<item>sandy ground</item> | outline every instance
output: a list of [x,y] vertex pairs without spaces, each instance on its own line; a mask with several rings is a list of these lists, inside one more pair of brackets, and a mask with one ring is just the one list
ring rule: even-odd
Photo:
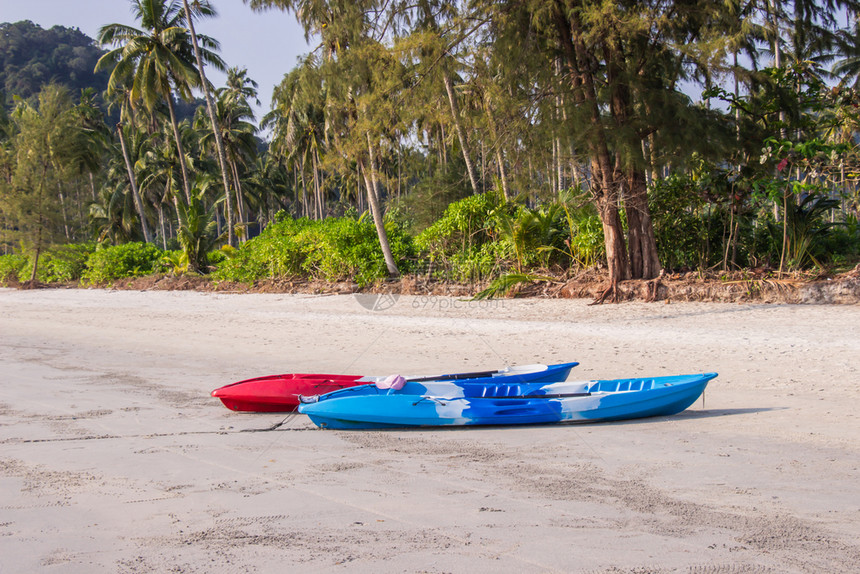
[[[240,295],[188,292],[1,289],[0,308],[0,572],[557,572],[822,573],[857,572],[860,561],[860,320],[859,306],[808,306],[634,303],[589,307],[584,300],[510,300],[476,303],[443,298],[354,296]],[[375,432],[318,431],[304,416],[231,413],[208,394],[212,389],[235,380],[279,372],[434,373],[563,360],[580,360],[571,377],[582,379],[718,371],[703,400],[679,415],[624,423]]]

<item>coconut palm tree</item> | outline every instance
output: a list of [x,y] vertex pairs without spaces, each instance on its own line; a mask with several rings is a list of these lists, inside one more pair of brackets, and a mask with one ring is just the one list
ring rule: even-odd
[[152,243],[152,234],[147,224],[144,205],[139,190],[133,162],[130,155],[125,130],[136,131],[134,116],[134,111],[131,101],[130,89],[126,87],[117,89],[109,94],[109,110],[118,105],[120,109],[120,121],[116,124],[116,129],[129,180],[135,207],[138,213],[145,242]]
[[[369,101],[360,106],[355,103],[360,92],[373,93],[370,79],[374,72],[388,74],[388,83],[399,73],[399,66],[394,66],[388,71],[379,68],[395,62],[394,57],[383,61],[374,57],[385,51],[377,49],[380,44],[373,36],[371,22],[374,14],[380,16],[377,3],[372,0],[341,0],[326,2],[318,0],[245,0],[255,9],[274,7],[295,12],[308,37],[319,33],[324,52],[325,73],[322,78],[327,89],[322,105],[325,134],[333,132],[331,139],[334,147],[345,157],[362,148],[367,151],[366,161],[358,161],[364,174],[375,227],[390,275],[397,276],[399,272],[391,253],[379,203],[379,177],[376,148],[379,134],[370,134],[372,120],[367,112],[371,106]],[[320,140],[316,140],[311,156],[316,176],[319,162]],[[322,195],[319,183],[315,178],[318,210],[321,206]],[[340,130],[330,128],[333,115],[339,115]],[[356,50],[362,52],[349,58],[347,63],[343,57]],[[392,109],[380,109],[378,118]],[[384,99],[383,92],[388,93],[383,88],[378,94],[380,100]],[[355,126],[360,120],[369,126]],[[345,135],[340,140],[337,131]],[[386,123],[392,124],[390,114]]]
[[[247,166],[255,163],[257,152],[256,127],[251,123],[254,119],[253,111],[237,89],[235,83],[232,89],[229,85],[230,79],[236,71],[232,69],[228,74],[228,87],[218,89],[215,105],[216,119],[228,169],[236,195],[236,209],[239,221],[247,223],[248,219],[244,204],[241,176]],[[214,132],[207,131],[200,136],[200,144],[203,149],[215,147]],[[194,125],[199,131],[203,126],[202,117],[198,114]],[[227,224],[232,226],[232,220]]]
[[193,0],[194,10],[190,7],[188,0],[183,0],[186,22],[191,35],[192,44],[204,94],[211,128],[214,138],[218,161],[222,176],[222,181],[225,191],[225,197],[227,213],[228,233],[228,244],[234,247],[235,243],[234,231],[232,221],[232,206],[227,171],[227,161],[221,133],[218,127],[218,121],[214,103],[205,74],[204,62],[193,20],[195,16],[215,16],[215,11],[207,0]]
[[298,167],[302,182],[302,193],[303,215],[311,215],[307,194],[308,184],[306,177],[308,165],[312,167],[312,179],[314,186],[314,203],[313,218],[322,219],[324,215],[324,201],[319,184],[320,151],[325,148],[325,133],[327,121],[323,106],[326,98],[326,89],[319,72],[318,64],[314,56],[309,56],[301,65],[285,76],[280,85],[275,88],[273,99],[274,110],[263,118],[263,127],[272,127],[271,151]]
[[[113,68],[108,83],[108,94],[122,88],[130,77],[130,96],[133,103],[142,102],[147,111],[152,112],[160,101],[164,101],[167,105],[179,158],[186,201],[190,203],[191,193],[188,172],[173,99],[174,91],[185,100],[191,100],[191,88],[202,86],[200,74],[194,63],[194,54],[181,5],[174,0],[131,0],[133,12],[142,25],[141,29],[117,23],[107,25],[101,28],[97,40],[103,45],[117,46],[101,57],[96,66],[96,71]],[[201,36],[200,40],[206,47],[200,49],[202,60],[221,68],[225,67],[222,59],[208,48],[218,46],[211,38]]]

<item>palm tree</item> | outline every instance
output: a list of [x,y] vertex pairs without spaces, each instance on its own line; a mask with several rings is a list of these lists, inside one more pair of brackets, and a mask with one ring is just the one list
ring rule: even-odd
[[[218,125],[227,166],[236,192],[236,210],[240,221],[247,224],[248,220],[244,205],[241,178],[242,167],[255,163],[257,151],[256,128],[251,122],[255,119],[253,112],[243,96],[243,89],[238,85],[242,83],[235,78],[239,71],[233,69],[228,72],[228,87],[220,88],[217,94],[218,98],[215,103],[216,120]],[[208,131],[200,136],[200,143],[203,148],[212,147],[215,139],[212,131]],[[199,129],[203,126],[199,115],[194,124]],[[232,228],[232,220],[227,223]],[[229,86],[232,80],[233,86]]]
[[[371,129],[356,126],[357,121],[372,122],[368,112],[370,106],[355,103],[359,93],[373,94],[371,77],[375,73],[396,75],[400,68],[396,65],[387,70],[387,64],[397,64],[393,57],[384,62],[376,55],[386,52],[372,36],[370,22],[377,6],[373,0],[340,0],[327,2],[318,0],[246,0],[255,9],[274,7],[294,11],[308,36],[318,33],[325,51],[325,84],[324,124],[327,133],[331,131],[332,115],[339,115],[345,137],[339,140],[337,135],[332,136],[334,146],[346,157],[361,148],[367,151],[367,162],[358,161],[365,175],[369,201],[377,233],[390,275],[397,276],[399,272],[391,254],[379,204],[377,158],[374,141],[379,134],[371,134]],[[311,157],[316,175],[319,161],[319,141],[317,139]],[[375,93],[380,102],[388,94],[384,88]],[[377,118],[393,110],[379,106]],[[348,58],[349,62],[344,63],[344,56],[357,51],[359,47],[362,53]],[[319,208],[322,198],[319,184],[315,179]],[[340,113],[332,110],[340,106]],[[393,119],[389,116],[386,123],[390,123]]]
[[273,126],[273,136],[270,150],[298,168],[302,181],[302,193],[303,215],[311,215],[307,194],[308,184],[306,177],[308,164],[312,166],[312,176],[314,184],[314,203],[313,218],[323,219],[325,208],[319,184],[319,166],[320,150],[325,147],[325,132],[327,121],[324,109],[324,103],[327,98],[327,91],[319,71],[318,63],[313,56],[308,56],[301,65],[285,76],[280,85],[276,87],[273,98],[274,110],[263,117],[263,127]]
[[[146,220],[144,205],[139,192],[133,163],[130,156],[126,138],[125,130],[135,130],[134,111],[130,101],[130,89],[125,88],[115,90],[110,94],[111,98],[109,109],[118,104],[120,108],[120,121],[116,124],[116,129],[131,188],[134,204],[139,216],[144,239],[146,243],[152,242],[152,236]],[[123,127],[124,121],[127,127]]]
[[176,162],[174,147],[166,144],[165,134],[156,132],[148,137],[141,131],[131,133],[129,140],[130,148],[135,151],[134,155],[137,159],[135,163],[135,173],[139,175],[141,196],[157,210],[162,245],[163,249],[167,249],[167,240],[169,236],[165,214],[165,206],[173,205],[178,215],[179,202],[175,200],[174,190],[178,189],[177,179],[175,167]]
[[234,247],[235,243],[234,231],[232,221],[232,205],[227,174],[227,161],[221,133],[219,128],[212,96],[209,89],[209,83],[206,78],[204,68],[204,63],[193,21],[193,15],[202,16],[214,16],[215,12],[207,0],[194,0],[194,12],[190,8],[188,0],[183,0],[186,20],[191,36],[195,57],[206,102],[206,106],[210,121],[210,124],[214,137],[218,160],[222,176],[222,182],[224,187],[227,213],[228,233],[228,244]]
[[[191,100],[191,88],[202,86],[201,77],[194,64],[194,56],[182,9],[175,0],[131,0],[134,14],[141,21],[142,29],[115,23],[104,26],[99,30],[98,41],[103,45],[117,46],[99,60],[96,66],[97,71],[113,67],[108,84],[108,93],[121,89],[129,78],[131,102],[142,102],[147,110],[152,112],[160,100],[166,102],[168,108],[182,174],[182,181],[187,203],[191,201],[190,182],[173,99],[173,91],[186,100]],[[202,48],[201,53],[202,60],[224,68],[223,60],[208,48]],[[200,37],[206,46],[217,46],[214,41],[206,37]]]

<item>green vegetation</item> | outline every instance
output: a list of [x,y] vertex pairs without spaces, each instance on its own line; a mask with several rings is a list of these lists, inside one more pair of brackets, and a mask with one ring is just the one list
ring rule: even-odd
[[[362,218],[331,218],[321,221],[302,218],[295,220],[281,215],[282,220],[268,226],[260,236],[245,243],[238,249],[228,255],[212,274],[213,279],[248,283],[266,279],[306,278],[330,281],[353,280],[361,286],[386,276],[386,267],[373,224]],[[389,222],[386,227],[394,256],[404,269],[409,269],[409,260],[415,257],[411,237],[405,234],[399,225]]]
[[45,30],[29,21],[0,24],[0,75],[3,93],[7,99],[6,104],[11,103],[13,95],[26,99],[37,95],[45,84],[60,82],[72,93],[78,94],[85,89],[94,88],[100,93],[107,85],[107,74],[94,72],[95,64],[104,52],[96,46],[93,40],[78,30],[58,26]]
[[[0,53],[6,104],[0,111],[0,252],[0,281],[111,281],[148,272],[197,273],[221,282],[295,278],[367,284],[406,272],[465,282],[491,283],[488,296],[542,276],[569,277],[577,270],[599,267],[607,272],[610,298],[620,280],[657,278],[662,270],[769,268],[776,274],[814,268],[848,269],[858,263],[860,202],[859,2],[606,2],[602,0],[430,2],[247,0],[250,9],[284,8],[321,44],[289,70],[274,91],[272,109],[258,122],[251,109],[258,87],[242,68],[228,68],[218,55],[217,40],[194,32],[197,21],[218,16],[208,1],[129,0],[133,22],[106,23],[98,35],[99,48],[77,31],[40,29],[28,22],[3,25]],[[209,86],[206,67],[228,71],[225,86]],[[269,130],[270,142],[260,141],[258,124]]]
[[104,284],[119,279],[130,277],[147,275],[159,269],[159,263],[162,257],[162,251],[153,245],[135,242],[112,246],[105,246],[93,252],[88,258],[85,269],[81,275],[81,279],[84,283],[95,284]]

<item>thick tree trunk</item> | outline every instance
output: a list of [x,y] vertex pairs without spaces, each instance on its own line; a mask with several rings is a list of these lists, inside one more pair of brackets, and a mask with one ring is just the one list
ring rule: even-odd
[[230,190],[227,174],[227,162],[219,123],[216,116],[214,104],[206,77],[204,67],[190,8],[187,0],[183,0],[187,23],[191,34],[192,42],[208,113],[215,138],[217,153],[224,189],[227,212],[228,240],[228,245],[235,246],[235,239],[232,220],[232,210]]
[[629,266],[617,198],[614,193],[604,193],[597,196],[596,201],[597,210],[602,223],[609,276],[609,286],[594,303],[602,303],[607,300],[613,302],[617,301],[618,295],[617,287],[619,282],[629,278]]
[[[369,132],[367,137],[369,156],[369,169],[363,169],[366,181],[368,192],[368,198],[374,222],[388,271],[390,276],[395,277],[399,276],[399,271],[393,256],[384,226],[383,215],[378,200],[379,195],[377,185],[375,161],[375,155]],[[368,179],[368,170],[370,176]]]
[[624,203],[628,226],[628,246],[632,279],[652,279],[658,277],[661,271],[648,203],[645,175],[640,169],[630,169],[627,175]]
[[129,177],[133,198],[139,217],[143,234],[146,243],[152,243],[152,238],[151,233],[147,224],[142,200],[136,183],[136,179],[130,159],[125,141],[124,134],[121,124],[117,124],[117,130],[121,144],[121,148]]
[[470,156],[470,152],[465,134],[461,124],[460,118],[459,107],[453,89],[452,81],[449,74],[445,71],[444,76],[444,81],[455,126],[472,188],[474,194],[479,194],[479,189],[473,163]]
[[[626,155],[616,154],[616,168],[614,180],[623,186],[623,195],[628,227],[628,249],[631,279],[654,279],[660,274],[660,267],[647,198],[647,187],[644,167],[647,163],[640,140],[640,146],[630,149]],[[610,86],[610,112],[619,130],[623,130],[630,125],[630,119],[635,113],[632,107],[632,95],[629,85],[622,79],[621,62],[625,61],[625,55],[621,50],[606,48],[605,59],[609,63],[607,67],[608,82]]]
[[596,303],[601,303],[606,300],[617,300],[617,282],[627,279],[629,271],[627,255],[619,213],[619,182],[613,180],[614,170],[602,122],[594,78],[587,65],[591,58],[582,39],[581,25],[574,14],[567,18],[561,3],[557,0],[555,14],[556,28],[571,79],[574,102],[588,113],[589,128],[586,140],[591,160],[591,193],[596,205],[603,227],[609,278],[609,286]]

